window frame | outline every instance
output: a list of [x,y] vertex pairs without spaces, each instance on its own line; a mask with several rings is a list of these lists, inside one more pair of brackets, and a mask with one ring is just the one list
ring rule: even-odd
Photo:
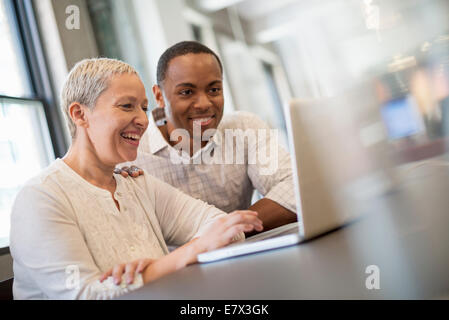
[[[68,146],[65,139],[64,122],[58,109],[58,100],[51,82],[48,66],[43,49],[34,7],[32,0],[4,0],[7,6],[12,12],[13,27],[17,36],[17,42],[23,56],[24,64],[24,68],[28,78],[31,91],[31,96],[26,96],[22,97],[14,96],[0,95],[0,98],[10,99],[24,101],[37,101],[42,103],[46,120],[55,157],[60,158],[66,153]],[[5,247],[0,247],[0,255],[10,254],[9,246]]]
[[24,54],[29,73],[32,90],[34,95],[27,98],[40,101],[43,105],[46,118],[54,151],[56,157],[62,157],[66,152],[68,147],[64,138],[64,132],[63,123],[58,110],[58,100],[51,83],[51,79],[48,70],[47,63],[42,45],[42,41],[39,32],[39,27],[36,18],[35,10],[32,0],[5,0],[13,3],[16,15],[15,19],[17,23],[20,39],[23,45]]

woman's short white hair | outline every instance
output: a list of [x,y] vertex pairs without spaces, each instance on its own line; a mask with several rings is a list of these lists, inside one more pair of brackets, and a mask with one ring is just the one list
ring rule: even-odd
[[76,127],[69,114],[69,108],[72,103],[76,102],[86,106],[91,109],[93,109],[99,96],[103,91],[107,89],[112,76],[128,73],[138,75],[137,71],[130,65],[120,60],[107,58],[94,58],[90,59],[84,59],[76,64],[69,73],[67,77],[61,92],[61,104],[72,139],[76,136]]

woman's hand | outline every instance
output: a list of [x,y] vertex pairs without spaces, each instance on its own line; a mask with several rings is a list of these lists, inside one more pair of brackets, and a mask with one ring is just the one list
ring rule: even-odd
[[109,270],[100,277],[100,282],[102,282],[110,276],[113,276],[113,280],[116,285],[120,285],[122,278],[123,273],[125,276],[126,283],[129,284],[133,283],[134,279],[135,273],[142,273],[149,265],[155,261],[154,259],[140,259],[129,263],[119,264]]
[[246,210],[248,211],[235,211],[212,222],[203,233],[201,236],[192,240],[168,254],[155,261],[143,272],[143,279],[145,284],[180,269],[190,264],[197,262],[197,254],[216,249],[232,243],[236,237],[243,232],[248,232],[254,230],[263,231],[262,221],[257,216],[257,212]]
[[242,232],[249,232],[255,230],[259,232],[263,230],[262,221],[257,217],[258,213],[254,211],[246,210],[238,210],[240,211],[235,211],[213,222],[197,241],[201,244],[201,251],[210,251],[227,245],[233,242],[234,237],[238,236]]

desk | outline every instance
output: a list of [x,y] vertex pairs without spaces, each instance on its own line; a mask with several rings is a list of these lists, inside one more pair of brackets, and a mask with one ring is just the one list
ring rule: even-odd
[[[420,167],[414,170],[396,190],[373,201],[370,211],[358,220],[349,225],[304,243],[289,247],[230,259],[213,263],[193,265],[146,285],[142,288],[121,297],[121,299],[288,299],[406,299],[449,298],[449,178],[449,168]],[[367,290],[365,283],[370,274],[364,273],[369,265],[377,265],[380,272],[380,289]]]

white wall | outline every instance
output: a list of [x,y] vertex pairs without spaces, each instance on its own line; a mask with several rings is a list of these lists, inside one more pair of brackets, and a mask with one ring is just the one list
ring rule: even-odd
[[183,18],[184,0],[178,0],[163,1],[153,0],[130,0],[129,5],[134,9],[135,22],[137,29],[135,41],[141,42],[143,51],[143,55],[148,61],[148,69],[147,71],[154,84],[156,81],[156,72],[157,62],[160,56],[166,48],[180,41],[187,40],[193,40],[193,35],[189,26]]

